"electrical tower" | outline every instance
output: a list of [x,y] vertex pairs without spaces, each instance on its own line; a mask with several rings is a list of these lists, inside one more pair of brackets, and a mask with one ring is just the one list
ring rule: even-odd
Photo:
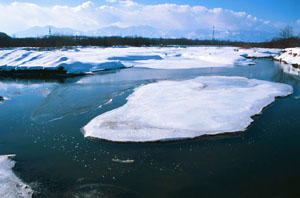
[[49,36],[51,36],[51,27],[49,25]]
[[212,40],[215,40],[215,26],[213,26],[212,36]]

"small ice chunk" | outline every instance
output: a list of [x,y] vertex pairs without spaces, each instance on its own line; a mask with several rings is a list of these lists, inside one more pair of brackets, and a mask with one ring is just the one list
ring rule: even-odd
[[112,160],[113,162],[122,163],[134,163],[134,160],[130,159],[123,160],[121,159],[113,158]]
[[112,104],[113,99],[112,98],[108,100],[104,105],[111,104]]
[[33,191],[29,186],[24,183],[13,173],[12,168],[13,168],[15,164],[16,163],[10,159],[14,157],[14,155],[0,155],[0,197],[3,198],[31,198],[33,193]]
[[271,103],[279,96],[286,96],[292,93],[293,88],[289,85],[239,77],[227,77],[216,76],[212,77],[197,77],[199,78],[183,81],[162,81],[142,86],[135,89],[134,93],[127,98],[127,103],[121,107],[105,113],[98,116],[89,122],[83,129],[84,136],[119,142],[136,142],[159,141],[189,138],[192,138],[207,134],[214,134],[230,132],[244,131],[250,124],[253,120],[251,117],[261,112],[263,108]]
[[6,97],[0,96],[0,104],[4,102],[5,100],[9,100],[11,99]]

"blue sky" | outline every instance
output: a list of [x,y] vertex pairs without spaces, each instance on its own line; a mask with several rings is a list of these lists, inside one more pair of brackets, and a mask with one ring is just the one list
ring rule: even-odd
[[[235,36],[243,32],[265,32],[266,36],[269,32],[274,35],[287,25],[293,26],[295,34],[300,34],[300,0],[202,0],[186,0],[186,1],[174,0],[72,0],[0,0],[0,31],[6,32],[12,34],[23,31],[29,28],[37,26],[54,26],[60,28],[70,28],[76,31],[92,32],[104,28],[114,26],[121,28],[146,26],[155,30],[157,34],[162,36],[167,35],[173,35],[182,36],[190,38],[206,38],[210,33],[213,26],[215,26],[217,31],[222,32],[219,38],[226,38],[230,34]],[[252,33],[248,33],[250,37]]]
[[[300,0],[183,0],[136,0],[136,2],[143,4],[159,4],[164,3],[187,4],[192,6],[199,5],[204,6],[208,8],[222,8],[229,9],[235,11],[241,12],[246,12],[257,17],[265,20],[276,21],[280,21],[288,23],[292,23],[300,18]],[[74,6],[81,4],[87,0],[23,0],[1,0],[2,3],[23,2],[30,2],[38,4],[44,6],[63,5]],[[93,1],[97,6],[109,4],[104,0],[95,0]]]

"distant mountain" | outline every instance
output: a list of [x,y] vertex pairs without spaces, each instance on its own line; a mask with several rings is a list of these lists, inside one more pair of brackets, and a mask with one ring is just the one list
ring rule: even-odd
[[[18,32],[14,34],[15,36],[20,38],[29,37],[39,37],[47,35],[49,35],[49,26],[45,26],[41,27],[39,26],[35,26],[24,31]],[[53,26],[50,26],[52,36],[53,35],[82,35],[83,33],[82,31],[78,31],[70,28],[57,28]]]
[[92,33],[92,35],[99,36],[139,36],[155,38],[160,37],[164,37],[164,33],[152,27],[148,26],[134,26],[123,28],[115,26],[110,26],[108,27],[102,28]]
[[[240,41],[249,42],[258,42],[269,41],[278,35],[276,34],[278,33],[272,33],[264,31],[217,31],[219,30],[215,31],[215,39],[220,40]],[[212,39],[212,31],[199,29],[193,32],[189,32],[185,33],[186,34],[188,38],[193,39]],[[184,34],[184,33],[180,33],[183,34]]]
[[[89,35],[94,36],[139,36],[155,38],[160,38],[158,37],[167,38],[179,38],[183,37],[191,39],[212,39],[212,30],[199,29],[194,31],[175,31],[177,30],[169,31],[161,31],[152,27],[148,26],[135,26],[124,28],[113,26],[109,26],[111,27],[101,28],[96,31],[89,34]],[[238,41],[253,42],[259,42],[266,41],[270,40],[278,34],[262,31],[215,31],[215,39],[224,40]]]
[[264,31],[257,31],[253,30],[255,31],[233,31],[219,32],[219,34],[215,35],[220,37],[219,39],[229,40],[234,41],[255,42],[260,42],[269,41],[271,40],[279,34],[277,33],[272,33]]
[[[134,26],[123,28],[115,26],[111,26],[98,29],[94,31],[87,31],[89,32],[80,31],[69,28],[57,28],[50,25],[52,35],[74,35],[97,36],[139,36],[155,38],[160,38],[158,37],[167,38],[183,38],[181,37],[192,39],[212,39],[212,30],[203,29],[199,29],[192,31],[185,31],[179,30],[165,31],[159,30],[150,26]],[[215,30],[215,39],[220,40],[240,41],[251,42],[257,42],[268,41],[277,36],[277,34],[263,31],[225,31]],[[15,33],[15,37],[31,37],[44,36],[49,34],[49,26],[40,27],[36,26],[24,31]]]

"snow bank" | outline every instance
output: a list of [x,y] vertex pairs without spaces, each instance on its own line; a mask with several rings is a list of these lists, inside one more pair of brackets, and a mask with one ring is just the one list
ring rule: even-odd
[[191,68],[214,67],[232,67],[235,65],[248,65],[255,64],[253,61],[242,57],[238,51],[233,50],[237,48],[229,47],[188,47],[184,48],[170,48],[162,49],[162,55],[163,59],[159,60],[153,60],[136,61],[136,66],[141,67],[161,69],[184,69]]
[[207,134],[215,134],[229,132],[244,131],[251,122],[253,121],[251,117],[261,112],[263,108],[274,101],[276,96],[286,96],[292,92],[292,87],[288,85],[238,77],[199,77],[195,79],[183,81],[162,81],[137,88],[134,93],[127,98],[128,102],[124,106],[98,116],[89,122],[83,129],[84,136],[120,142],[140,142],[192,138]]
[[126,68],[131,65],[125,65],[118,61],[109,61],[105,55],[105,49],[101,48],[81,48],[83,49],[65,50],[44,51],[24,50],[20,49],[6,50],[0,50],[0,72],[3,71],[10,72],[8,71],[16,72],[29,71],[27,70],[36,71],[59,71],[63,74],[85,74],[97,71],[112,69]]
[[141,67],[167,69],[182,69],[208,67],[221,67],[239,65],[248,65],[255,64],[255,61],[246,58],[253,57],[264,57],[275,56],[276,51],[269,49],[260,49],[256,48],[247,50],[231,47],[150,47],[100,48],[79,48],[48,51],[24,50],[25,49],[0,50],[0,72],[16,72],[23,73],[27,71],[56,71],[62,74],[84,74],[102,70],[123,68],[132,66]]
[[285,72],[297,75],[300,75],[300,48],[286,48],[284,52],[274,58],[277,60],[285,63],[287,63],[283,65],[283,69]]
[[253,48],[249,49],[241,49],[239,50],[242,54],[240,55],[247,58],[272,58],[276,56],[282,52],[282,50],[280,49],[261,48],[260,48]]
[[12,168],[13,168],[15,164],[16,163],[9,158],[14,157],[14,155],[0,155],[0,197],[3,198],[31,198],[33,193],[32,189],[27,185],[25,184],[13,173]]
[[300,47],[298,48],[289,48],[285,49],[285,51],[274,58],[277,60],[286,62],[288,64],[296,64],[300,65]]

